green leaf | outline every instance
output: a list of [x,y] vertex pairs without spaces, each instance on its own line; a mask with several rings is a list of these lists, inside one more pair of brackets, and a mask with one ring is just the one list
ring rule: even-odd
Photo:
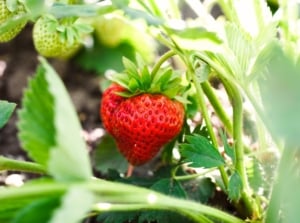
[[50,173],[58,180],[63,181],[86,180],[91,177],[91,169],[86,145],[81,135],[81,129],[80,124],[70,98],[61,80],[51,66],[42,58],[40,58],[41,63],[35,77],[29,82],[29,88],[25,91],[25,95],[23,99],[23,107],[19,114],[19,137],[23,147],[29,154],[32,159],[46,167]]
[[25,6],[27,11],[29,11],[32,17],[38,17],[38,16],[43,14],[44,13],[45,13],[46,6],[45,4],[45,0],[24,0],[24,4]]
[[222,52],[223,50],[221,46],[222,42],[220,38],[218,37],[216,33],[210,32],[205,29],[206,28],[200,27],[192,27],[188,28],[185,28],[181,30],[173,29],[172,32],[175,33],[171,35],[171,38],[177,43],[180,48],[188,50],[205,51],[218,52]]
[[234,150],[228,143],[226,134],[221,130],[220,129],[220,134],[224,147],[225,152],[232,160],[234,164],[235,162],[235,155]]
[[228,196],[230,200],[237,200],[239,199],[241,195],[242,185],[242,181],[240,176],[238,172],[235,171],[232,176],[231,176],[229,180],[228,191]]
[[16,106],[16,104],[15,103],[11,103],[6,101],[0,100],[0,128],[2,128],[7,122],[11,116]]
[[259,192],[260,189],[264,188],[265,180],[265,172],[260,162],[254,157],[248,161],[246,168],[247,174],[249,181],[249,183],[251,187],[256,193]]
[[127,169],[128,164],[126,160],[120,153],[118,150],[113,138],[109,135],[105,135],[105,136],[101,138],[101,142],[100,143],[96,149],[93,154],[93,158],[95,167],[99,172],[106,173],[111,169],[117,170],[122,173],[125,173]]
[[78,186],[72,186],[68,191],[63,197],[61,203],[60,207],[56,209],[49,223],[77,223],[81,222],[83,218],[87,213],[90,209],[91,206],[94,202],[94,196],[92,192]]
[[180,152],[184,162],[189,164],[189,166],[194,167],[201,167],[208,168],[217,167],[221,166],[225,164],[225,162],[223,158],[215,147],[210,143],[208,139],[200,135],[194,134],[195,135],[190,135],[186,136],[187,142],[189,143],[186,143],[180,144]]
[[300,92],[299,88],[300,78],[299,74],[300,64],[295,64],[290,56],[285,54],[279,45],[273,44],[272,54],[266,70],[265,75],[258,79],[258,82],[261,93],[265,115],[264,120],[272,134],[275,136],[286,140],[287,144],[298,146],[300,143],[299,137],[300,133],[300,127],[297,121],[300,119],[300,103],[298,99],[300,98]]
[[[231,23],[227,23],[225,27],[226,37],[226,43],[233,53],[232,58],[236,61],[235,65],[236,65],[233,69],[234,75],[238,77],[242,77],[240,76],[246,74],[250,64],[252,58],[255,54],[258,51],[255,51],[253,43],[250,36],[249,36],[240,29],[235,24]],[[226,57],[226,53],[222,56]]]
[[206,203],[213,197],[216,187],[215,185],[210,178],[200,178],[202,179],[197,179],[187,182],[184,186],[185,191],[186,189],[189,198],[191,199],[205,204]]
[[97,16],[98,11],[102,10],[106,12],[114,11],[113,10],[112,6],[106,5],[101,6],[101,9],[99,6],[97,7],[93,4],[72,5],[58,4],[52,4],[54,5],[50,8],[49,13],[50,14],[54,15],[57,18],[70,17],[75,16],[80,17],[84,17]]
[[27,205],[19,211],[14,219],[11,223],[19,223],[38,222],[48,222],[51,218],[52,215],[54,211],[60,204],[60,197],[48,197],[50,198],[45,198],[39,199]]
[[156,17],[151,14],[150,14],[147,12],[140,10],[128,7],[124,7],[123,10],[128,17],[132,19],[142,19],[147,22],[148,25],[157,26],[163,24],[163,22],[161,18]]
[[208,80],[208,77],[210,73],[211,72],[210,67],[207,63],[196,61],[199,62],[199,67],[197,67],[193,70],[195,70],[197,79],[199,83],[202,83]]
[[139,214],[140,213],[135,211],[131,211],[121,212],[113,211],[111,212],[103,213],[97,216],[97,222],[108,223],[114,223],[131,222],[135,222],[137,219]]

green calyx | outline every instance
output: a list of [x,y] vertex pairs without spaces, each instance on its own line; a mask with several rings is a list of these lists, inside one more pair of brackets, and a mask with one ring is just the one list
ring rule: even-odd
[[179,96],[185,86],[180,85],[182,81],[180,72],[174,70],[169,66],[164,68],[149,70],[149,67],[139,58],[137,58],[137,65],[128,59],[123,57],[123,62],[125,69],[123,73],[118,73],[114,74],[109,78],[113,81],[128,90],[123,92],[117,93],[124,97],[131,97],[140,94],[144,93],[157,94],[162,94],[172,99],[176,98],[177,100],[182,101]]
[[67,18],[58,19],[51,15],[48,15],[44,16],[44,22],[47,23],[51,32],[57,32],[59,35],[61,43],[65,43],[70,46],[76,43],[82,42],[82,38],[84,35],[89,33],[93,31],[93,28],[88,24],[80,22],[77,18],[73,17]]

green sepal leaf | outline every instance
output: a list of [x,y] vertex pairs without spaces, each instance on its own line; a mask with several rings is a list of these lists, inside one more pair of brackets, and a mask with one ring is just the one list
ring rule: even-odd
[[101,142],[100,143],[97,147],[92,156],[94,161],[96,170],[100,171],[102,173],[106,173],[111,169],[117,170],[118,171],[122,173],[126,172],[128,166],[128,162],[126,160],[117,149],[117,147],[113,138],[109,135],[106,135],[101,138]]
[[6,101],[0,100],[0,128],[2,128],[7,122],[11,116],[16,106],[16,104],[15,103],[11,103]]
[[141,80],[143,89],[149,89],[151,84],[151,75],[147,66],[144,66],[141,72]]
[[186,136],[187,143],[180,144],[180,151],[181,155],[183,158],[183,162],[187,163],[192,167],[201,167],[208,168],[217,167],[221,166],[225,164],[224,158],[223,158],[215,147],[210,143],[208,139],[200,135],[194,134],[195,135],[190,135]]
[[[19,137],[22,145],[32,159],[46,167],[50,174],[54,176],[57,180],[64,181],[86,180],[91,177],[91,168],[85,142],[81,136],[81,129],[80,124],[70,98],[61,80],[51,66],[42,57],[40,60],[41,64],[38,69],[35,77],[29,82],[29,88],[25,91],[25,95],[23,99],[23,107],[19,114],[19,121],[18,125],[19,131]],[[74,166],[79,167],[81,168],[74,168]]]
[[240,176],[238,172],[235,171],[232,175],[229,180],[228,189],[228,196],[230,200],[238,200],[240,198],[242,189],[242,181]]

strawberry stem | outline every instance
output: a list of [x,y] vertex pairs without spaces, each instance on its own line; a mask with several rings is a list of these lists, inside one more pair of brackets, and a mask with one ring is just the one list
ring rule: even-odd
[[126,175],[126,177],[131,177],[134,169],[134,167],[131,163],[130,165],[129,163]]
[[159,70],[162,64],[171,57],[177,54],[176,53],[176,52],[172,50],[168,51],[160,57],[156,64],[154,66],[151,73],[152,79],[154,78],[156,74]]

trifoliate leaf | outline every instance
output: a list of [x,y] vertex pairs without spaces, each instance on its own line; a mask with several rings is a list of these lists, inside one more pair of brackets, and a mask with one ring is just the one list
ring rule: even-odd
[[6,101],[0,100],[0,128],[1,128],[6,124],[13,112],[16,106],[16,104],[15,103],[11,103]]
[[218,151],[209,141],[209,140],[204,137],[200,135],[194,134],[195,135],[190,135],[186,136],[187,143],[184,143],[180,145],[180,152],[184,162],[189,164],[189,166],[194,167],[201,167],[208,168],[217,167],[221,166],[225,164],[224,158],[222,157]]
[[237,200],[239,199],[241,195],[242,185],[242,181],[240,176],[238,172],[235,171],[232,176],[231,176],[229,180],[228,191],[228,195],[230,200]]
[[91,177],[91,169],[86,145],[81,135],[81,129],[80,124],[70,98],[62,82],[54,70],[45,60],[41,58],[41,64],[38,69],[35,77],[30,81],[29,86],[25,93],[23,100],[23,107],[19,114],[19,137],[22,145],[32,159],[45,166],[51,175],[58,180],[63,181],[86,180]]

